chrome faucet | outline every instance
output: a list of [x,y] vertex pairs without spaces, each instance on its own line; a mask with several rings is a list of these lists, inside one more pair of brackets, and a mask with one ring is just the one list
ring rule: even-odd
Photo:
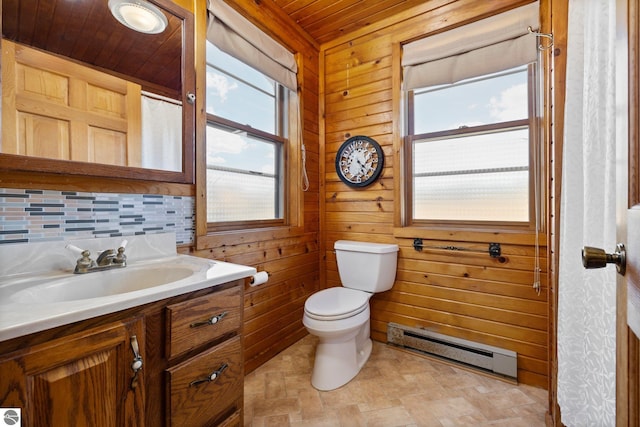
[[105,266],[109,265],[113,263],[116,256],[115,253],[116,252],[112,249],[107,249],[100,253],[98,257],[96,259],[96,264],[99,266]]
[[126,256],[124,253],[127,242],[125,239],[117,250],[109,249],[101,252],[98,256],[95,261],[90,258],[90,251],[81,249],[73,245],[67,245],[66,248],[76,253],[80,254],[80,258],[78,258],[74,272],[76,274],[81,274],[105,270],[115,268],[122,268],[126,266]]

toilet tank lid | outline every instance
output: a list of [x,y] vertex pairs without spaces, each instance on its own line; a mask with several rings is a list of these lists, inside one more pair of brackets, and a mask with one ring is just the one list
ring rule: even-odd
[[376,253],[389,253],[398,251],[398,244],[389,244],[375,243],[354,241],[344,240],[337,240],[334,245],[334,249],[338,250],[359,252]]

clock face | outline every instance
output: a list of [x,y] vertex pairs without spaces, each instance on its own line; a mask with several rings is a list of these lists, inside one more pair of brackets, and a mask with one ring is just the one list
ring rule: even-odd
[[384,154],[379,144],[374,140],[365,136],[355,136],[350,138],[342,144],[336,155],[336,171],[341,180],[348,185],[355,187],[364,187],[374,182],[378,177],[383,169],[384,159]]

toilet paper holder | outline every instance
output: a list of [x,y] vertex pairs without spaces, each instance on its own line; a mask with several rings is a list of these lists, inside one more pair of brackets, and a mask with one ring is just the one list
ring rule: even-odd
[[251,276],[249,285],[253,287],[266,283],[267,282],[269,278],[269,274],[265,271],[261,271]]

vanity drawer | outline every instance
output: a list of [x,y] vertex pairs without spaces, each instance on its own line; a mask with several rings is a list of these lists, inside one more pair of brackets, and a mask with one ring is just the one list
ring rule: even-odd
[[185,352],[240,328],[242,302],[240,285],[207,295],[167,306],[167,358],[172,358]]
[[[239,412],[243,388],[243,373],[240,337],[235,337],[223,343],[167,370],[168,376],[169,421],[171,426],[199,426],[208,425],[215,419],[231,409]],[[216,372],[215,379],[207,381]],[[238,406],[233,409],[232,405]]]

